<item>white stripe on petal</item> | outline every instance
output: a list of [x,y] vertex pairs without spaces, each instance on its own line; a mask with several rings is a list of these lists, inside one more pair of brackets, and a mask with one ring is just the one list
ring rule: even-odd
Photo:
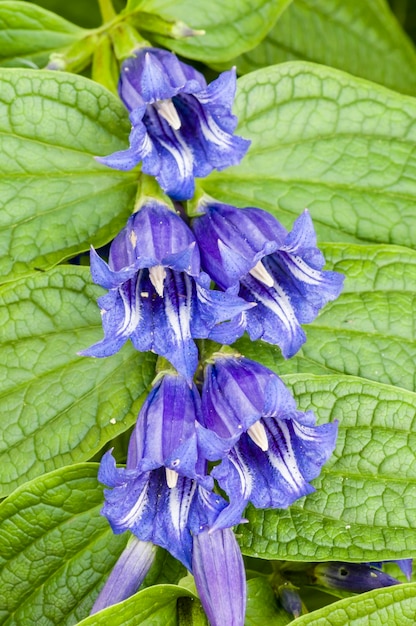
[[297,491],[304,485],[305,481],[299,469],[294,451],[292,445],[289,429],[284,421],[279,420],[277,427],[279,428],[283,437],[285,445],[285,449],[279,449],[280,455],[275,455],[271,449],[269,450],[268,455],[269,460],[273,468],[280,473],[284,480],[290,485],[292,489]]
[[286,262],[290,271],[294,277],[303,282],[314,285],[318,285],[323,282],[323,276],[321,271],[311,268],[300,256],[294,255],[285,254],[284,259]]
[[130,298],[126,295],[122,289],[118,290],[124,306],[124,321],[122,326],[117,330],[117,335],[130,335],[136,328],[141,318],[140,307],[139,287],[140,283],[141,273],[140,271],[136,280],[134,301],[133,306]]
[[[186,526],[188,522],[189,510],[197,485],[196,481],[188,479],[182,479],[180,485],[169,490],[169,507],[171,522],[178,537],[182,531]],[[184,488],[188,488],[188,493],[184,494]]]
[[192,288],[191,282],[188,276],[183,273],[182,275],[186,288],[186,300],[180,293],[179,299],[183,298],[184,301],[180,303],[178,311],[174,306],[167,291],[165,295],[165,311],[168,322],[174,333],[178,345],[191,338],[190,327],[191,308]]
[[290,300],[279,284],[275,281],[273,289],[268,290],[266,296],[251,288],[252,287],[243,280],[241,282],[249,289],[257,301],[273,312],[283,323],[287,330],[291,333],[296,334],[299,324],[292,306]]
[[116,521],[118,526],[128,526],[130,529],[134,524],[141,516],[146,505],[148,501],[147,487],[147,483],[145,487],[136,501],[134,505],[126,515],[121,519]]
[[253,489],[253,477],[249,467],[244,461],[239,452],[238,446],[232,449],[232,452],[229,456],[229,460],[234,466],[239,476],[242,488],[241,489],[241,494],[244,499],[249,499],[251,493]]

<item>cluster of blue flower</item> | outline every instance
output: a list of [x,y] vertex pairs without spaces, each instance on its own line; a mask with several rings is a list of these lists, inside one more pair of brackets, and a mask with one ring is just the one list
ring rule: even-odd
[[[142,408],[130,440],[126,468],[117,468],[110,451],[103,457],[98,479],[108,487],[103,512],[116,534],[130,530],[137,539],[129,544],[94,606],[94,612],[135,592],[151,563],[154,545],[163,546],[193,573],[203,606],[212,625],[243,626],[245,609],[245,581],[242,557],[231,527],[243,521],[242,514],[249,501],[257,508],[284,508],[314,489],[308,482],[317,476],[334,449],[337,426],[333,423],[316,426],[314,413],[297,411],[293,397],[277,374],[226,347],[247,332],[252,340],[260,339],[279,346],[286,359],[294,355],[306,340],[301,324],[312,321],[325,303],[336,298],[342,289],[343,276],[323,269],[324,259],[317,247],[312,223],[307,210],[297,219],[290,233],[271,215],[257,208],[238,209],[203,195],[192,219],[184,218],[160,198],[146,198],[111,244],[108,264],[92,250],[91,269],[94,281],[109,291],[99,299],[105,338],[82,353],[89,356],[104,357],[116,353],[129,338],[137,350],[154,352],[170,362],[159,373]],[[225,72],[208,86],[201,74],[166,51],[146,47],[123,64],[119,88],[121,98],[129,111],[132,124],[129,149],[98,159],[112,168],[129,169],[141,162],[144,174],[154,176],[165,193],[177,203],[193,197],[196,178],[241,162],[250,142],[233,135],[237,120],[231,112],[236,86],[235,71]],[[196,339],[210,339],[224,346],[200,364]],[[215,480],[228,500],[216,492]],[[197,370],[199,385],[194,382]]]

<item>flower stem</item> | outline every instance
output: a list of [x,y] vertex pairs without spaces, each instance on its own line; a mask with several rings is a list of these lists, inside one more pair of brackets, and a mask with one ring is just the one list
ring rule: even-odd
[[103,22],[104,23],[112,21],[116,16],[116,13],[112,4],[111,0],[98,0],[99,7]]

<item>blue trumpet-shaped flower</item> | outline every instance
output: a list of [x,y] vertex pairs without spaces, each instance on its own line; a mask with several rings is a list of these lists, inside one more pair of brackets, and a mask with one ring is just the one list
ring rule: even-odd
[[294,399],[279,377],[259,364],[242,357],[216,354],[206,368],[202,396],[202,411],[205,428],[197,427],[201,448],[209,460],[223,459],[210,473],[230,497],[230,506],[219,515],[217,523],[227,525],[227,520],[240,515],[249,501],[258,508],[286,508],[297,499],[314,491],[309,481],[318,476],[322,467],[334,450],[337,430],[337,425],[333,423],[316,426],[314,414],[310,411],[303,413],[297,410]]
[[[198,352],[193,338],[207,338],[215,325],[232,318],[252,304],[233,295],[209,289],[210,278],[200,271],[199,251],[192,232],[181,218],[161,203],[154,201],[146,204],[129,218],[127,225],[111,243],[108,265],[92,249],[91,253],[91,270],[94,281],[110,291],[99,299],[105,336],[101,341],[80,353],[86,356],[104,357],[115,354],[129,338],[138,351],[152,351],[168,359],[188,380],[192,379],[198,362]],[[234,329],[231,334],[231,341],[235,336]]]
[[[211,527],[227,503],[218,495],[212,492],[213,479],[206,475],[206,461],[199,453],[195,437],[195,424],[200,417],[200,399],[195,385],[190,386],[182,376],[168,373],[158,380],[139,413],[137,423],[130,439],[126,468],[117,468],[110,451],[102,459],[99,472],[99,480],[110,488],[105,491],[106,502],[101,512],[109,521],[114,532],[119,533],[129,530],[140,540],[149,541],[166,549],[189,569],[192,568],[192,553],[193,537]],[[233,524],[239,523],[242,518],[238,515],[231,520]]]
[[129,111],[132,125],[129,149],[98,159],[102,163],[116,169],[129,170],[142,161],[142,172],[156,177],[163,190],[173,198],[179,200],[190,199],[194,193],[194,177],[206,177],[214,168],[220,170],[239,163],[249,147],[249,141],[233,135],[237,122],[231,112],[236,86],[235,70],[224,72],[208,86],[203,76],[192,67],[179,61],[175,55],[167,51],[153,48],[143,48],[123,63],[119,85],[119,94]]
[[203,606],[211,626],[243,626],[245,619],[246,590],[245,570],[241,552],[231,527],[213,532],[205,531],[199,534],[194,538],[193,561],[193,572],[197,589]]
[[306,339],[301,324],[313,321],[322,307],[338,296],[342,288],[343,276],[335,272],[322,270],[324,263],[324,257],[316,246],[316,238],[311,219],[307,210],[297,219],[290,234],[273,216],[257,208],[240,209],[214,202],[202,203],[204,214],[194,219],[192,227],[200,248],[203,269],[224,289],[237,289],[241,297],[258,305],[241,314],[238,323],[246,328],[252,340],[261,339],[270,343],[279,345],[285,358],[294,356]]

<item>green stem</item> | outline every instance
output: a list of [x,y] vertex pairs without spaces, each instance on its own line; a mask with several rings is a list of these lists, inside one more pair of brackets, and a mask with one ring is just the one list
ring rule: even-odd
[[112,21],[116,16],[117,15],[113,7],[111,0],[98,0],[98,2],[103,22],[104,23],[106,23]]

